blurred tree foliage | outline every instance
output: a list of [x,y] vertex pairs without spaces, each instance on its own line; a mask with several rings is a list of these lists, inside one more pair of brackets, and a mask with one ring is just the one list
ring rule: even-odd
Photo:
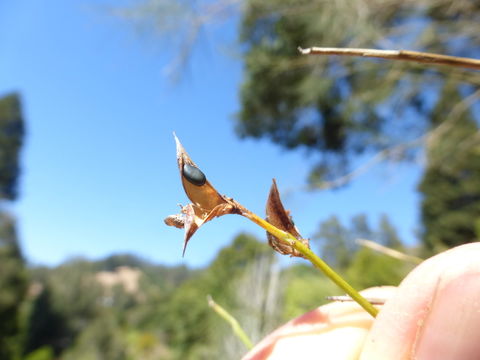
[[38,289],[39,295],[33,298],[28,321],[28,327],[24,349],[25,355],[40,347],[49,346],[56,355],[60,354],[63,350],[72,345],[76,338],[99,313],[100,309],[100,298],[101,290],[99,285],[92,276],[94,267],[90,262],[83,260],[72,260],[53,270],[41,269],[41,277],[32,272],[31,277]]
[[[210,359],[214,358],[237,359],[245,350],[237,338],[232,339],[230,327],[207,306],[207,295],[210,294],[233,313],[244,314],[248,300],[241,297],[256,297],[251,293],[239,295],[239,290],[245,283],[246,276],[255,264],[262,262],[269,268],[274,263],[274,254],[268,246],[245,234],[241,234],[234,239],[231,245],[223,249],[206,269],[190,270],[183,266],[175,267],[160,266],[131,255],[115,255],[99,261],[89,261],[82,259],[73,259],[58,267],[31,269],[31,278],[40,290],[31,300],[27,333],[25,337],[24,354],[32,358],[54,354],[57,359],[109,359],[116,360],[137,358],[148,359]],[[99,271],[108,271],[113,274],[120,267],[141,270],[137,291],[129,292],[120,283],[110,288],[100,284],[98,278]],[[261,287],[257,293],[263,305],[269,290]],[[257,271],[248,276],[248,283],[258,281],[263,275]],[[227,357],[224,343],[232,342],[236,350]],[[281,320],[276,318],[275,323],[262,329],[261,337]],[[258,305],[257,310],[262,314],[263,308]]]
[[[320,156],[309,177],[313,185],[338,178],[348,173],[351,161],[364,152],[386,151],[384,157],[391,160],[413,159],[423,144],[427,151],[428,165],[420,189],[423,195],[422,216],[424,230],[422,239],[430,251],[438,251],[478,239],[480,208],[478,149],[480,145],[478,118],[473,116],[470,108],[480,96],[480,74],[450,68],[367,60],[359,58],[299,56],[296,47],[323,46],[407,49],[475,57],[480,56],[480,38],[475,35],[474,26],[480,19],[480,2],[443,0],[433,2],[428,0],[388,2],[359,0],[342,3],[319,1],[269,1],[247,0],[242,15],[241,35],[245,72],[241,92],[242,107],[237,119],[237,132],[244,137],[266,137],[286,148],[304,147]],[[349,249],[336,247],[336,251],[345,252]]]
[[[157,318],[158,309],[152,307],[150,302],[159,300],[156,291],[150,291],[150,287],[155,288],[162,279],[158,279],[153,283],[141,279],[138,290],[134,293],[129,292],[120,284],[111,287],[102,285],[96,275],[108,268],[113,276],[116,269],[112,264],[113,257],[117,266],[126,266],[130,269],[143,269],[142,274],[151,271],[156,266],[134,256],[118,255],[98,261],[88,261],[84,259],[73,259],[55,268],[31,268],[31,277],[38,290],[31,300],[26,338],[24,345],[24,353],[27,358],[39,356],[49,351],[55,359],[130,359],[130,352],[135,353],[135,346],[128,337],[151,323],[145,322],[145,310],[151,318]],[[167,267],[159,267],[166,273]],[[174,284],[162,288],[174,288]],[[135,267],[128,266],[133,263],[139,266]],[[171,272],[175,273],[176,269],[172,267]],[[154,341],[159,342],[157,335]]]
[[5,208],[5,202],[15,200],[18,194],[17,188],[19,173],[19,155],[23,141],[24,131],[24,123],[22,115],[20,99],[17,94],[11,94],[0,98],[0,359],[18,359],[21,352],[22,310],[22,304],[27,288],[27,280],[24,260],[18,242],[15,221]]
[[[480,78],[477,74],[453,69],[393,62],[365,60],[360,58],[299,56],[297,47],[321,46],[408,49],[464,56],[477,56],[480,52],[480,41],[474,30],[480,17],[480,6],[479,2],[446,0],[436,1],[423,0],[390,2],[362,0],[345,2],[323,1],[269,1],[249,0],[244,3],[241,30],[245,70],[241,93],[242,104],[237,123],[237,131],[241,136],[266,137],[286,148],[304,147],[321,156],[313,169],[311,181],[332,180],[346,173],[351,159],[364,152],[378,151],[414,140],[436,124],[430,121],[436,104],[441,102],[446,109],[453,107],[460,99],[454,98],[438,97],[445,83],[455,79],[478,85]],[[416,149],[404,148],[390,155],[398,159],[409,159]],[[466,92],[473,92],[472,86]]]
[[[131,255],[113,255],[103,260],[93,261],[74,259],[54,268],[30,268],[30,276],[36,289],[31,296],[28,324],[23,351],[26,359],[95,360],[163,359],[167,360],[210,359],[237,359],[245,353],[244,345],[232,334],[230,326],[208,307],[206,298],[209,294],[236,317],[252,338],[256,342],[284,321],[313,309],[326,302],[326,296],[338,293],[338,288],[310,265],[300,264],[282,268],[278,266],[274,252],[264,243],[247,234],[239,234],[228,247],[223,248],[210,265],[202,269],[190,270],[182,266],[172,267],[157,265]],[[394,243],[401,247],[396,231],[385,216],[381,219],[377,230],[372,229],[364,214],[354,217],[348,227],[333,217],[324,223],[315,243],[330,254],[329,259],[359,287],[381,284],[396,284],[408,267],[401,263],[357,246],[353,240],[359,236],[375,240],[385,244]],[[141,273],[136,290],[130,292],[120,283],[110,287],[101,282],[98,275],[107,271],[113,276],[120,269]],[[347,247],[348,251],[331,249],[336,245],[340,248]],[[337,261],[336,256],[342,257],[342,261]]]
[[[26,359],[78,359],[93,360],[164,359],[168,360],[187,359],[238,359],[246,349],[232,333],[230,327],[207,305],[206,296],[210,294],[234,315],[256,342],[284,321],[313,309],[326,302],[325,296],[339,293],[338,288],[309,265],[299,264],[281,269],[276,264],[274,252],[265,244],[246,234],[241,234],[223,249],[208,267],[192,271],[182,267],[168,267],[155,265],[135,256],[117,255],[98,261],[75,259],[54,268],[31,268],[31,277],[38,291],[31,295],[28,327],[23,349]],[[348,265],[343,269],[347,275],[361,273],[361,279],[352,278],[361,286],[374,284],[365,280],[373,277],[375,283],[397,283],[400,266],[381,255],[370,253],[362,253],[363,249],[354,248],[349,255]],[[107,269],[112,273],[124,266],[142,271],[138,289],[130,293],[120,284],[111,288],[98,283],[98,273]],[[344,244],[353,241],[353,233],[372,234],[378,238],[384,233],[381,229],[371,232],[365,216],[353,218],[351,229],[337,222],[344,235]],[[389,225],[392,232],[396,237],[394,229]]]
[[427,167],[419,189],[423,196],[422,207],[423,239],[429,251],[438,252],[468,242],[477,241],[480,237],[480,139],[478,126],[472,113],[468,107],[458,107],[454,115],[445,121],[445,114],[448,110],[449,101],[459,102],[462,97],[458,89],[452,84],[447,84],[444,88],[439,100],[433,112],[432,121],[443,124],[436,136],[430,139],[427,149]]

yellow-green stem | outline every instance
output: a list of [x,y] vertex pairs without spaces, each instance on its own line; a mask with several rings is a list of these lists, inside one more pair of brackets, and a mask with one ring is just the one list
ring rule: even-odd
[[249,350],[253,348],[253,345],[250,339],[244,331],[236,319],[222,307],[216,303],[210,295],[208,295],[207,298],[209,306],[226,321],[230,324],[234,333],[244,344]]
[[242,214],[243,215],[263,228],[278,239],[291,246],[304,255],[315,267],[324,272],[324,274],[328,277],[342,289],[364,309],[375,318],[379,311],[361,295],[326,263],[321,259],[300,241],[290,234],[277,228],[265,220],[250,212],[251,211],[247,211]]

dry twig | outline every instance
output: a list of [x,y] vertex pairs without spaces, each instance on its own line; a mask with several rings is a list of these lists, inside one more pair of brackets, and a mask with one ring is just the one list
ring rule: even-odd
[[302,55],[306,55],[310,54],[317,55],[331,55],[354,56],[380,58],[384,59],[408,61],[420,63],[444,65],[480,70],[480,60],[471,58],[459,57],[432,53],[403,50],[383,50],[373,49],[351,48],[340,48],[318,47],[304,48],[299,47],[298,49]]

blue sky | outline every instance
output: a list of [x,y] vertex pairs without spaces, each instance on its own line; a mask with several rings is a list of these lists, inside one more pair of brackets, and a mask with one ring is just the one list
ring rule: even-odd
[[284,199],[304,237],[312,236],[321,221],[334,213],[347,222],[352,215],[365,211],[375,223],[381,213],[387,213],[403,238],[411,244],[418,221],[419,199],[415,189],[420,169],[404,166],[376,167],[344,190],[307,193],[301,191],[311,162],[305,152],[287,152],[266,141],[240,140],[235,136],[233,117],[239,106],[238,91],[242,74],[242,65],[239,59],[225,54],[224,40],[229,37],[234,42],[235,26],[231,24],[205,33],[181,82],[173,85],[164,75],[163,70],[174,50],[155,42],[154,37],[141,37],[130,24],[108,14],[98,1],[18,0],[0,2],[0,94],[18,90],[22,97],[28,132],[22,158],[21,198],[13,208],[18,218],[22,249],[30,262],[54,265],[76,255],[96,258],[119,252],[132,252],[158,263],[203,266],[213,259],[220,248],[228,244],[237,233],[246,231],[264,238],[264,232],[240,217],[226,216],[203,226],[189,244],[185,258],[180,257],[183,231],[163,225],[163,217],[178,211],[177,203],[188,203],[182,190],[176,166],[172,131],[176,132],[188,152],[219,191],[232,197],[255,212],[262,214],[272,177],[276,178],[281,192],[291,190]]

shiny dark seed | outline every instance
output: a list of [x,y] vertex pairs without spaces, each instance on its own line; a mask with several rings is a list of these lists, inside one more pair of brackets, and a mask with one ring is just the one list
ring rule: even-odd
[[203,172],[195,166],[185,163],[183,166],[183,176],[191,183],[195,185],[200,186],[204,185],[206,181],[206,178]]

